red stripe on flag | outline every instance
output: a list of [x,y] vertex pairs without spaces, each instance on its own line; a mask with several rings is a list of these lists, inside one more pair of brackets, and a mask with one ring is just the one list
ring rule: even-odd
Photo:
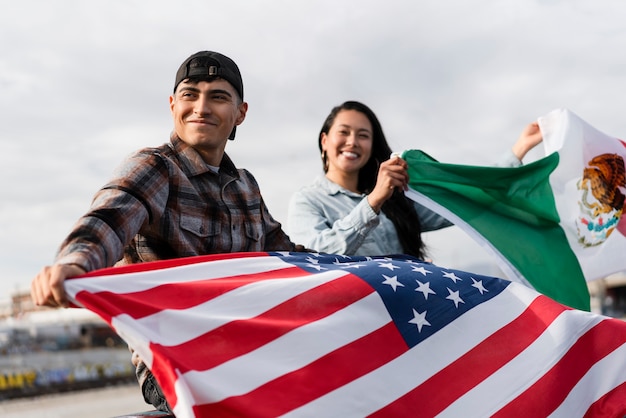
[[175,385],[178,378],[177,367],[175,363],[177,359],[164,357],[160,359],[160,368],[156,369],[154,367],[150,370],[156,379],[164,394],[170,407],[174,408],[178,402],[178,397],[175,389]]
[[335,351],[324,356],[304,367],[282,376],[244,395],[231,397],[217,403],[196,406],[194,410],[197,416],[214,416],[227,417],[250,416],[279,416],[316,399],[380,367],[406,352],[408,347],[394,324],[391,322],[381,328]]
[[592,404],[585,414],[583,418],[606,417],[622,417],[626,416],[626,383],[623,383],[607,393]]
[[108,291],[93,293],[82,291],[77,294],[76,298],[80,303],[105,316],[109,324],[111,318],[119,315],[124,314],[136,319],[142,318],[167,309],[181,310],[201,304],[239,287],[264,280],[281,279],[289,279],[309,275],[311,274],[297,267],[289,267],[277,270],[215,279],[163,284],[150,289],[130,293],[120,294]]
[[91,277],[98,277],[132,273],[154,271],[213,261],[247,258],[263,256],[271,256],[266,252],[238,252],[234,253],[225,253],[186,257],[163,260],[158,260],[142,263],[122,265],[95,270],[79,276],[68,278],[67,280]]
[[173,382],[162,372],[170,367],[171,359],[176,359],[175,369],[181,372],[207,370],[241,355],[248,353],[297,328],[330,315],[374,292],[373,288],[363,280],[351,274],[346,275],[305,292],[281,304],[254,318],[232,321],[197,338],[176,346],[168,347],[158,344],[150,344],[153,355],[152,371],[168,397],[174,399]]
[[556,317],[567,309],[563,306],[544,296],[538,296],[522,314],[506,326],[495,332],[475,347],[399,399],[371,415],[380,417],[401,416],[419,405],[419,411],[412,413],[414,417],[429,417],[437,415],[461,396],[473,388],[515,357],[539,337]]
[[622,326],[618,327],[614,325],[617,320],[611,320],[607,319],[599,323],[584,334],[578,340],[549,371],[523,393],[495,414],[494,417],[518,417],[522,411],[527,416],[546,416],[553,412],[565,399],[571,390],[593,365],[623,344],[626,338],[626,331]]

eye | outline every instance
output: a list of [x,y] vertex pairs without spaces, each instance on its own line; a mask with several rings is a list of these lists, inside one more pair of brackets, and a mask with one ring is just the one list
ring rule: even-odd
[[216,93],[211,96],[212,100],[220,102],[227,102],[231,101],[231,99],[229,95],[221,93]]
[[183,91],[180,93],[180,97],[184,99],[192,99],[196,97],[197,96],[195,93],[188,91]]

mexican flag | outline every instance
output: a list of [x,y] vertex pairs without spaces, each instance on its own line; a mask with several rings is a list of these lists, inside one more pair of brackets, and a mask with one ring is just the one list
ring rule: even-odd
[[599,131],[567,109],[556,109],[538,120],[542,133],[545,157],[527,165],[515,168],[468,166],[441,163],[419,150],[406,151],[401,155],[409,164],[410,188],[406,193],[408,197],[445,216],[494,254],[499,266],[509,279],[528,284],[540,292],[564,304],[579,309],[590,310],[587,282],[626,270],[626,224],[624,214],[626,143]]

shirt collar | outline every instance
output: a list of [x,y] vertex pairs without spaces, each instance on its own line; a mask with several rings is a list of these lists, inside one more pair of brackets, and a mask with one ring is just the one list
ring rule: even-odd
[[341,193],[353,197],[362,197],[363,194],[350,191],[342,187],[330,180],[324,175],[318,176],[317,183],[330,195],[335,195]]
[[[171,146],[178,155],[184,172],[190,177],[200,175],[209,172],[214,173],[211,169],[204,161],[198,152],[179,138],[176,133],[172,132],[170,139]],[[238,178],[239,176],[237,169],[232,161],[225,152],[220,163],[220,173],[225,173],[231,176]]]

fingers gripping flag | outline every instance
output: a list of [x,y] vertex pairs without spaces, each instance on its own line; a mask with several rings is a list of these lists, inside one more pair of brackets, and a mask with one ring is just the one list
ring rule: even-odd
[[72,301],[101,315],[140,355],[154,373],[177,417],[250,416],[339,416],[343,417],[386,416],[512,417],[525,416],[617,416],[626,413],[626,324],[617,320],[564,307],[528,287],[499,279],[443,268],[406,256],[380,257],[353,257],[299,253],[235,253],[140,264],[97,271],[65,282]]

